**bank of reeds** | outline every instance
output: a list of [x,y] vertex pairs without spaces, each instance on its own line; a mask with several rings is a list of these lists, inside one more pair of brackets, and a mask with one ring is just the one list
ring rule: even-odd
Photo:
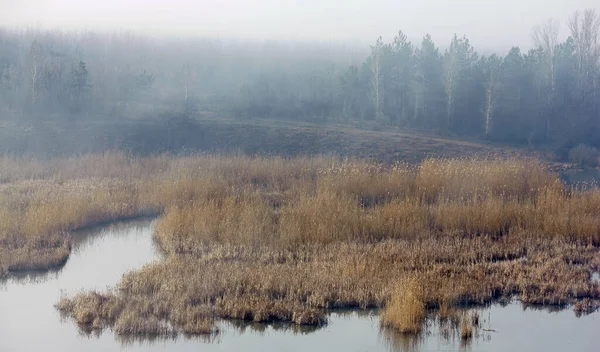
[[118,153],[50,162],[3,159],[6,170],[0,171],[0,226],[0,272],[59,265],[69,253],[69,231],[93,223],[150,212],[161,214],[154,229],[154,238],[166,255],[166,259],[125,275],[114,291],[101,297],[84,294],[62,300],[58,307],[84,326],[113,326],[120,333],[171,333],[175,331],[198,333],[214,331],[214,319],[240,319],[264,322],[278,321],[317,325],[324,323],[323,309],[339,307],[385,307],[383,323],[407,331],[418,331],[421,310],[446,309],[455,305],[484,303],[506,296],[517,296],[525,303],[568,305],[585,298],[594,302],[600,298],[600,287],[589,278],[600,263],[597,247],[600,243],[600,190],[574,190],[565,185],[534,160],[508,159],[429,159],[418,165],[385,165],[359,160],[343,160],[332,158],[301,158],[217,156],[129,158]]

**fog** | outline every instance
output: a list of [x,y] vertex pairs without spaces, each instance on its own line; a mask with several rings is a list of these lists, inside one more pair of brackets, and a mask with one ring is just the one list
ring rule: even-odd
[[[562,156],[583,143],[600,149],[600,19],[593,0],[467,1],[265,0],[261,1],[219,0],[128,0],[77,1],[73,0],[0,0],[0,153],[63,154],[121,149],[147,154],[170,151],[238,149],[251,152],[304,153],[296,146],[282,150],[280,133],[270,134],[263,129],[289,124],[340,124],[361,129],[419,131],[458,138],[476,139],[555,150]],[[262,128],[240,128],[240,134],[233,136],[225,121]],[[326,140],[318,152],[332,152],[330,141]]]
[[[413,42],[429,32],[436,42],[448,43],[454,33],[468,36],[473,45],[487,51],[504,51],[515,45],[528,48],[531,44],[531,27],[549,18],[557,18],[564,24],[571,13],[579,9],[598,7],[598,0],[423,0],[419,1],[385,0],[209,0],[101,0],[0,0],[0,24],[12,26],[38,26],[42,28],[113,29],[130,29],[139,33],[189,35],[209,37],[248,39],[267,39],[332,41],[362,44],[371,42],[381,35],[387,40],[391,40],[398,30],[403,30]],[[566,38],[567,30],[563,25],[562,36]]]

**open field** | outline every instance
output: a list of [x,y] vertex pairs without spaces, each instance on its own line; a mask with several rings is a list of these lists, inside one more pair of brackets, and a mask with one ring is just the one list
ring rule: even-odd
[[428,157],[460,157],[478,155],[497,155],[508,156],[533,155],[531,150],[470,140],[437,136],[430,133],[381,125],[376,123],[351,125],[333,122],[305,122],[265,119],[235,119],[209,113],[198,112],[188,115],[178,115],[141,119],[106,120],[74,122],[40,121],[34,124],[5,122],[0,121],[0,153],[9,154],[62,157],[87,153],[100,153],[119,150],[142,156],[164,153],[179,153],[224,151],[230,153],[295,156],[338,155],[374,159],[386,162],[397,160],[419,162]]
[[[534,159],[428,159],[417,165],[382,164],[361,160],[330,157],[301,157],[297,158],[216,156],[130,158],[120,154],[103,154],[47,162],[8,158],[1,159],[0,214],[0,266],[5,274],[23,269],[46,268],[64,262],[69,252],[69,231],[90,224],[144,214],[159,214],[153,237],[165,254],[165,260],[126,274],[111,292],[89,292],[62,298],[56,307],[86,328],[114,327],[117,333],[170,334],[176,332],[211,333],[216,319],[242,319],[260,322],[278,321],[315,325],[326,323],[324,308],[383,307],[383,324],[408,332],[418,332],[425,316],[433,311],[446,312],[457,305],[480,304],[507,297],[518,297],[523,303],[568,306],[587,312],[598,304],[600,286],[591,279],[600,264],[600,191],[595,188],[579,191],[569,188]],[[468,338],[468,323],[464,323],[464,338]]]

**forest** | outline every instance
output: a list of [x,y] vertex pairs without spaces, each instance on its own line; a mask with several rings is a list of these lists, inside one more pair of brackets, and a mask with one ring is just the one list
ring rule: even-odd
[[436,44],[431,36],[425,35],[420,42],[414,44],[402,30],[389,42],[380,37],[368,49],[341,43],[319,42],[244,41],[227,39],[151,37],[124,31],[110,33],[32,29],[0,28],[0,120],[30,123],[42,120],[97,122],[122,119],[142,119],[159,111],[208,111],[238,119],[264,118],[309,121],[326,120],[357,124],[369,121],[443,135],[478,138],[513,144],[536,146],[551,146],[557,150],[567,150],[581,143],[600,147],[600,139],[596,138],[600,129],[600,17],[593,9],[573,13],[566,25],[552,19],[532,27],[532,49],[511,48],[507,53],[479,54],[464,35],[454,35],[448,43]]

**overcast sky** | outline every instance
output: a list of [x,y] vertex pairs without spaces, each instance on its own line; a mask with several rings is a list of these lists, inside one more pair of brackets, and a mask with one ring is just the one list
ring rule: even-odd
[[137,32],[156,34],[190,34],[202,36],[236,38],[264,38],[354,42],[362,44],[372,42],[380,35],[389,41],[400,28],[412,39],[420,39],[425,33],[430,33],[438,45],[444,46],[454,33],[467,35],[478,49],[504,50],[513,45],[528,47],[531,42],[531,30],[534,25],[552,17],[561,20],[561,33],[567,35],[566,20],[571,13],[578,9],[595,8],[600,12],[600,0],[384,0],[0,0],[0,24],[10,26],[28,26],[97,29],[131,29]]

